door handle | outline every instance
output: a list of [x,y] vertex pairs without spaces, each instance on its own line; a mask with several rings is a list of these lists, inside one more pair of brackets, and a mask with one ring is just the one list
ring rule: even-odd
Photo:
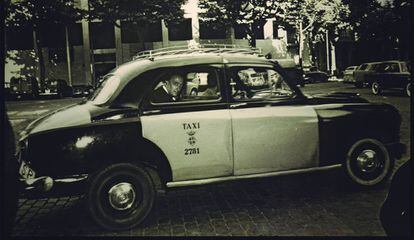
[[236,108],[247,105],[247,103],[236,103],[238,104],[234,104],[230,105],[230,108]]

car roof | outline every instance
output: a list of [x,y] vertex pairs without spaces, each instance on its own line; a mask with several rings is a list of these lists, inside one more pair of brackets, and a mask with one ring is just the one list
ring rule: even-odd
[[167,67],[176,67],[201,64],[220,64],[224,63],[228,64],[237,63],[268,64],[273,64],[268,59],[254,55],[235,53],[183,53],[185,54],[180,54],[156,56],[152,58],[140,58],[123,64],[112,70],[109,74],[118,76],[121,82],[127,82],[138,75],[149,70]]

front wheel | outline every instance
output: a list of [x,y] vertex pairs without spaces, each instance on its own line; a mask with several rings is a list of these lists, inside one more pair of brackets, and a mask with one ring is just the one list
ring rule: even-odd
[[388,152],[384,145],[380,142],[374,139],[367,138],[358,141],[354,144],[352,146],[348,152],[345,164],[345,168],[347,175],[352,182],[357,185],[365,187],[372,187],[378,185],[382,183],[386,180],[390,173],[393,165]]
[[378,95],[381,94],[382,90],[382,89],[381,85],[377,82],[373,82],[371,88],[372,92],[374,95]]
[[152,209],[155,198],[155,189],[154,184],[148,172],[142,167],[128,163],[121,163],[109,166],[99,172],[91,179],[87,195],[87,206],[92,218],[102,227],[111,230],[119,230],[130,229],[140,224],[145,219]]

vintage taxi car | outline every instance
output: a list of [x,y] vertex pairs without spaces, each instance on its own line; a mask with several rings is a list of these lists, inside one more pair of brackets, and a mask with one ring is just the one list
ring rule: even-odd
[[[19,144],[20,173],[26,190],[56,191],[64,184],[70,185],[84,183],[85,188],[78,188],[86,197],[88,210],[93,218],[99,225],[108,229],[127,229],[140,224],[150,212],[156,196],[157,189],[196,185],[249,178],[266,177],[342,167],[350,182],[367,187],[378,185],[387,179],[395,159],[400,157],[405,148],[400,142],[400,128],[401,118],[397,110],[392,105],[371,103],[353,94],[337,93],[315,96],[306,96],[287,78],[283,69],[276,63],[259,56],[257,50],[253,49],[208,47],[204,46],[197,49],[161,50],[139,55],[136,59],[120,66],[108,73],[93,95],[85,102],[56,111],[32,122],[24,131]],[[208,81],[200,81],[200,91],[195,95],[182,93],[172,102],[153,102],[154,91],[164,87],[164,81],[174,74],[180,74],[184,81],[180,89],[186,89],[185,83],[192,81],[194,76],[209,75],[209,86],[203,86]],[[238,74],[248,69],[266,78],[262,86],[246,86]],[[216,89],[208,94],[201,94],[209,87]]]

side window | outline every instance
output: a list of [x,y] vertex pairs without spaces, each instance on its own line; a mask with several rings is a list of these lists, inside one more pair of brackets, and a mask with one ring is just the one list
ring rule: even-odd
[[362,64],[359,68],[358,70],[365,70],[367,68],[367,64]]
[[208,66],[209,67],[179,68],[164,70],[160,73],[156,84],[149,99],[152,104],[158,104],[177,103],[203,101],[214,101],[219,100],[221,96],[219,83],[220,69]]
[[280,98],[289,98],[294,96],[294,92],[288,85],[280,74],[273,69],[261,67],[231,67],[229,73],[229,82],[233,98],[237,101],[262,100],[270,100]]
[[384,71],[387,72],[399,72],[399,67],[397,63],[387,63],[389,64],[385,64]]

